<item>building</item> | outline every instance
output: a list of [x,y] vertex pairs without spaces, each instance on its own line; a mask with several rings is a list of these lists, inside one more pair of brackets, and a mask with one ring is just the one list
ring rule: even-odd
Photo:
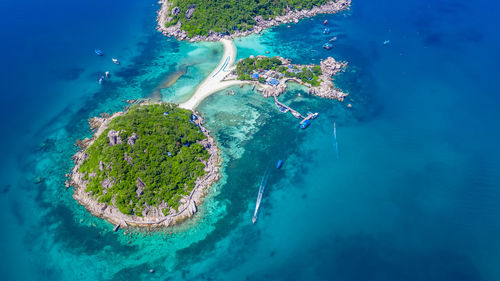
[[268,81],[268,85],[269,84],[273,86],[277,86],[279,84],[279,80],[275,79],[277,78],[272,78]]

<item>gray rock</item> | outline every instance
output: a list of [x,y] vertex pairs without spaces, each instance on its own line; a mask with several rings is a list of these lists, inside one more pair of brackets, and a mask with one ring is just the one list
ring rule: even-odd
[[173,8],[171,12],[172,15],[175,16],[181,13],[181,11],[179,7],[177,6]]
[[127,154],[129,153],[124,153],[124,160],[126,161],[131,165],[133,165],[133,160],[131,156],[129,155]]
[[118,132],[114,130],[110,130],[108,133],[109,143],[110,146],[113,146],[117,144],[122,144],[122,140],[121,139],[119,136],[119,130]]
[[104,194],[105,194],[107,193],[107,189],[111,188],[114,184],[115,180],[113,179],[108,178],[104,179],[101,183],[102,187],[104,188],[103,193]]
[[136,187],[137,187],[136,192],[137,198],[141,198],[139,197],[143,194],[143,190],[146,186],[144,182],[139,178],[137,178],[137,182]]
[[132,133],[132,135],[128,138],[127,143],[128,145],[133,146],[135,144],[136,140],[138,140],[139,137],[138,136],[136,133]]
[[196,5],[194,4],[190,6],[186,12],[185,17],[189,19],[190,19],[192,15],[194,12]]

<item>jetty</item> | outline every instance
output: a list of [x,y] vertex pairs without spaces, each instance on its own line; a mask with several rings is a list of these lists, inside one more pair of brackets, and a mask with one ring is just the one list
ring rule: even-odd
[[298,119],[302,119],[299,124],[302,129],[304,129],[310,124],[310,120],[311,120],[315,119],[318,115],[318,113],[316,113],[308,112],[307,115],[304,115],[289,106],[284,104],[279,101],[276,95],[274,95],[275,104],[281,112],[286,113],[290,112],[294,117]]

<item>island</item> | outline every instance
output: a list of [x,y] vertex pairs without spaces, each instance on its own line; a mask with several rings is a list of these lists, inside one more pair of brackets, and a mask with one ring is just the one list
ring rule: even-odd
[[193,215],[209,186],[219,179],[218,167],[220,162],[218,149],[208,130],[204,128],[201,116],[193,111],[182,109],[174,104],[145,102],[130,106],[123,112],[91,118],[89,123],[96,131],[92,138],[77,142],[80,149],[73,157],[75,165],[66,184],[74,187],[73,197],[95,215],[103,218],[120,227],[134,226],[143,227],[170,226]]
[[352,0],[278,0],[274,1],[262,0],[234,0],[228,1],[206,0],[160,0],[161,7],[158,13],[157,20],[158,24],[157,29],[167,36],[171,36],[180,40],[201,41],[218,41],[223,38],[231,38],[248,35],[254,33],[259,33],[264,29],[286,23],[297,22],[300,18],[310,17],[320,14],[332,14],[349,8]]
[[237,63],[235,70],[224,78],[230,80],[236,79],[242,81],[254,81],[256,85],[260,85],[259,89],[265,97],[276,97],[285,92],[287,87],[287,82],[294,82],[308,87],[307,93],[321,97],[343,101],[348,94],[335,87],[331,77],[346,69],[347,62],[339,62],[331,57],[321,61],[319,65],[304,65],[292,64],[291,60],[280,57],[268,57],[260,55],[256,57],[252,56],[241,60]]

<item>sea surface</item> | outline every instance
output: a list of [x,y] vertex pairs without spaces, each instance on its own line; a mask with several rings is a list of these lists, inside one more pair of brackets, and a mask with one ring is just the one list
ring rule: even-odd
[[[157,1],[96,1],[1,1],[0,6],[0,80],[2,133],[0,140],[0,199],[2,227],[0,233],[0,280],[433,280],[500,281],[500,179],[499,118],[500,98],[498,64],[500,60],[499,5],[496,1],[433,0],[383,1],[353,0],[352,10],[334,15],[324,15],[235,40],[239,58],[254,55],[282,55],[300,64],[317,63],[329,56],[349,62],[346,72],[334,78],[337,86],[350,94],[343,103],[309,96],[301,86],[291,84],[280,100],[301,112],[319,112],[319,116],[305,131],[298,128],[297,118],[279,112],[271,99],[266,99],[247,86],[230,88],[210,96],[198,108],[223,151],[222,180],[213,186],[196,216],[184,224],[158,232],[112,232],[113,226],[87,213],[71,196],[73,190],[64,188],[65,176],[71,169],[76,140],[91,136],[87,119],[105,112],[110,113],[122,110],[130,99],[148,98],[176,102],[185,101],[222,58],[221,43],[186,43],[167,38],[155,31]],[[256,225],[251,221],[260,184],[265,174],[269,175]],[[335,35],[338,39],[330,52],[321,46]],[[112,75],[99,86],[98,79],[107,70]],[[331,34],[323,35],[323,20],[327,19]],[[274,167],[279,158],[285,162],[280,171]],[[104,57],[94,55],[94,48],[103,49]],[[119,58],[120,65],[112,64],[111,57]]]

